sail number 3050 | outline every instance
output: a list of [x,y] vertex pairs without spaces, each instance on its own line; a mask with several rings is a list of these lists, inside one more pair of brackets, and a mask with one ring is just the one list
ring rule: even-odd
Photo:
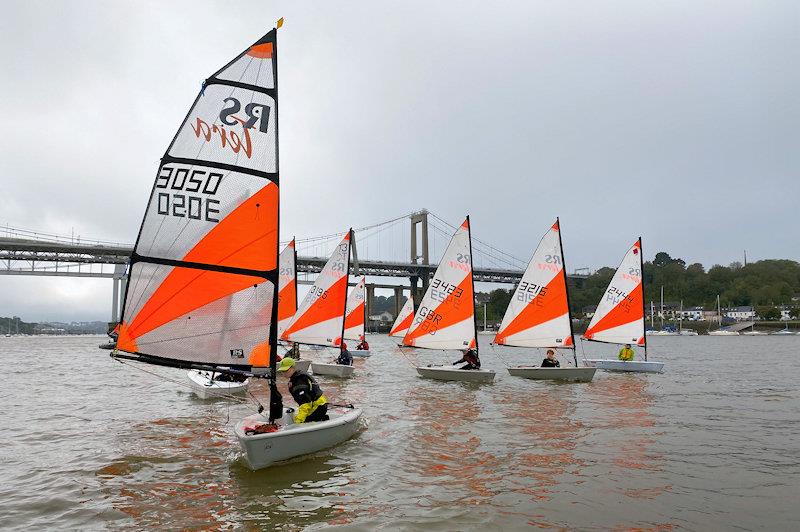
[[157,193],[157,202],[158,214],[169,216],[180,217],[216,223],[220,221],[220,201],[211,197],[217,193],[223,177],[223,173],[215,172],[209,172],[198,169],[176,168],[165,164],[159,173],[156,183],[156,188],[164,190]]

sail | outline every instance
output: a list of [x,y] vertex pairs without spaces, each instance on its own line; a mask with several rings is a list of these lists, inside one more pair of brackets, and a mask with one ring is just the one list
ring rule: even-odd
[[355,340],[360,341],[364,339],[365,325],[365,277],[362,277],[358,283],[349,294],[346,305],[346,312],[344,338],[348,340]]
[[629,343],[645,346],[643,290],[642,281],[642,265],[641,238],[629,249],[617,270],[602,298],[584,336],[588,340],[619,344]]
[[406,301],[396,319],[390,331],[389,336],[403,338],[411,325],[414,315],[413,299],[410,296]]
[[340,346],[342,339],[347,292],[351,233],[350,231],[336,248],[305,297],[289,326],[284,332],[280,339],[307,344],[329,346]]
[[435,349],[464,349],[477,346],[474,313],[474,297],[469,220],[468,217],[454,235],[448,246],[402,342],[406,345]]
[[284,248],[279,257],[279,275],[278,298],[278,321],[277,330],[278,338],[280,338],[289,325],[297,310],[297,287],[296,254],[295,241],[294,239]]
[[558,348],[565,347],[574,348],[567,295],[566,277],[563,261],[559,222],[557,220],[542,238],[513,294],[495,339],[496,344],[523,347]]
[[161,160],[131,260],[125,301],[117,348],[151,362],[181,365],[176,362],[244,367],[272,363],[276,340],[275,322],[278,275],[278,216],[277,67],[276,30],[271,31],[207,79]]

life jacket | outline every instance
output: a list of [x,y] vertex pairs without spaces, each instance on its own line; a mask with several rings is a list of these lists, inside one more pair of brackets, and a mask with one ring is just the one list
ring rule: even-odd
[[304,372],[297,370],[290,376],[289,391],[296,402],[300,405],[318,400],[323,395],[321,389],[316,381],[311,376]]

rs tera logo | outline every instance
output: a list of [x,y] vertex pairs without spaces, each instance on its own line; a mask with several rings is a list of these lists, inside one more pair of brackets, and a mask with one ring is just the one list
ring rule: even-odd
[[270,109],[269,105],[252,102],[245,105],[243,111],[244,117],[237,115],[243,109],[240,101],[235,98],[229,97],[222,101],[226,104],[219,114],[219,119],[224,125],[233,126],[240,123],[243,127],[241,135],[234,131],[228,130],[222,125],[210,125],[198,116],[191,126],[197,138],[203,137],[207,143],[218,137],[222,149],[229,147],[237,155],[241,150],[249,160],[252,155],[252,141],[250,131],[257,123],[259,132],[264,133],[268,132]]

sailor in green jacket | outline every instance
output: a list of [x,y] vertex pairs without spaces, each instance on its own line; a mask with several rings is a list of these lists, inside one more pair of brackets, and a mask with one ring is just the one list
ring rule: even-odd
[[306,373],[295,369],[295,360],[289,357],[282,359],[280,366],[276,368],[278,372],[286,372],[289,378],[288,389],[290,393],[299,406],[297,415],[294,416],[294,422],[299,423],[328,420],[327,409],[327,400],[315,379]]
[[619,360],[624,361],[632,361],[634,358],[634,352],[632,349],[630,344],[625,344],[623,348],[619,352],[618,356]]

